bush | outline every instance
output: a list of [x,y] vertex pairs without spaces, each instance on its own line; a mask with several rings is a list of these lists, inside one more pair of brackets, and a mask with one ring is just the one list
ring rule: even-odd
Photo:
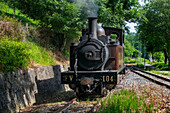
[[138,66],[140,68],[144,68],[144,65],[139,63]]
[[158,68],[165,70],[170,70],[170,67],[168,67],[168,64],[164,64],[163,62],[156,62],[158,63],[153,63],[152,65],[157,67]]
[[28,66],[30,59],[31,55],[30,53],[30,49],[29,45],[25,42],[21,42],[5,40],[0,40],[0,71],[13,71],[18,68],[26,68]]
[[125,62],[126,63],[137,63],[137,60],[135,59],[128,59],[126,56],[124,60]]
[[164,54],[161,52],[155,52],[154,55],[155,60],[158,62],[163,62],[165,59]]
[[137,62],[136,59],[130,59],[130,62],[128,63],[136,63]]
[[129,62],[129,61],[127,57],[126,56],[124,60],[126,64],[127,63]]

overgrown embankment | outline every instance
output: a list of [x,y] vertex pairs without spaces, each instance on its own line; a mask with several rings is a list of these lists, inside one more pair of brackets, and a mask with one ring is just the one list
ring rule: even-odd
[[[42,39],[44,38],[41,33],[42,29],[40,31],[40,27],[36,26],[33,26],[27,23],[22,22],[18,19],[14,17],[10,17],[9,14],[2,13],[2,9],[1,8],[0,21],[0,72],[13,71],[16,69],[21,69],[30,67],[41,66],[53,65],[61,63],[67,59],[62,59],[58,57],[63,57],[62,54],[57,51],[51,44],[47,42],[48,38],[47,36],[47,39]],[[57,55],[54,53],[58,52]],[[56,61],[59,60],[61,61]]]

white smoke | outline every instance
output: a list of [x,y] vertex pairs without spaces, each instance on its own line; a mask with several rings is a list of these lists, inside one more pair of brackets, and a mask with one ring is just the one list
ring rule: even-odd
[[98,15],[97,11],[99,10],[99,6],[95,3],[99,0],[73,0],[75,3],[76,4],[80,7],[83,7],[83,10],[82,10],[84,14],[88,16],[89,17],[97,17]]

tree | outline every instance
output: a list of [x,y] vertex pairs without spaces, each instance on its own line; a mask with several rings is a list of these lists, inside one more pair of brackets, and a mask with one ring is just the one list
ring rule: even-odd
[[[41,27],[48,28],[54,33],[49,36],[50,37],[52,37],[52,41],[54,38],[56,43],[62,43],[57,45],[60,49],[60,51],[63,51],[66,45],[66,43],[70,43],[71,40],[75,40],[73,39],[76,38],[80,35],[79,31],[82,24],[81,20],[80,19],[80,7],[75,7],[77,6],[73,3],[68,2],[65,0],[58,1],[56,0],[14,0],[17,2],[17,6],[16,7],[21,10],[22,13],[26,14],[30,17],[37,20],[40,20]],[[63,37],[58,39],[55,37],[59,37],[60,34]],[[11,1],[13,0],[8,0]],[[11,3],[10,1],[9,3]]]
[[[99,23],[100,22],[104,24],[104,26],[108,26],[120,28],[124,28],[126,24],[125,20],[126,21],[130,21],[128,22],[134,21],[138,21],[136,20],[140,18],[140,15],[138,10],[140,7],[139,2],[138,4],[138,0],[99,0],[99,4],[100,8],[98,12],[99,19]],[[125,28],[126,30],[128,29],[126,28]]]
[[141,52],[138,50],[140,45],[139,38],[138,34],[133,33],[127,34],[126,32],[125,37],[125,56],[137,58],[139,55],[140,54],[141,56]]
[[125,39],[125,50],[124,48],[125,56],[128,57],[132,57],[133,55],[134,50],[135,51],[134,47],[132,46],[130,42]]
[[[125,24],[126,24],[125,21],[134,21],[136,17],[139,17],[138,9],[140,6],[138,2],[138,0],[118,0],[114,1],[112,0],[97,0],[97,4],[95,0],[82,0],[86,4],[82,5],[78,5],[77,6],[76,1],[81,2],[78,0],[15,0],[15,2],[18,4],[14,6],[21,10],[21,12],[27,15],[32,18],[40,21],[42,27],[47,27],[57,35],[50,36],[52,37],[56,39],[56,38],[58,34],[62,34],[62,40],[58,40],[54,42],[62,42],[60,50],[62,51],[65,47],[66,43],[69,43],[78,37],[82,28],[83,28],[83,23],[87,23],[87,18],[86,20],[87,13],[84,14],[84,12],[87,8],[88,10],[87,12],[97,11],[98,7],[99,9],[98,13],[99,21],[100,22],[104,24],[104,26],[108,26],[120,28],[124,28]],[[95,6],[95,10],[93,10],[93,6]],[[7,0],[9,1],[13,1],[13,0]],[[12,4],[12,2],[8,3]]]
[[144,8],[145,12],[144,13],[145,17],[146,15],[147,21],[140,21],[139,24],[140,24],[138,30],[139,28],[140,37],[144,44],[145,42],[147,50],[153,54],[155,52],[163,51],[164,53],[165,59],[165,63],[167,63],[167,58],[170,66],[170,37],[169,33],[170,25],[170,1],[166,0],[153,0],[149,2]]

